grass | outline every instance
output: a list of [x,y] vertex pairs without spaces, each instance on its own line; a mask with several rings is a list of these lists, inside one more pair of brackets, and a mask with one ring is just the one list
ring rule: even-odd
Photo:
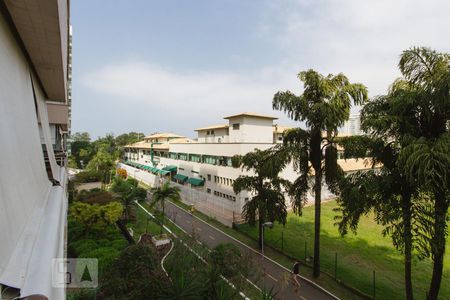
[[[375,271],[376,281],[376,299],[405,299],[403,257],[395,250],[389,237],[383,237],[381,233],[382,227],[374,222],[370,216],[362,218],[359,226],[357,235],[351,234],[341,238],[336,227],[334,221],[336,203],[333,201],[322,204],[321,240],[321,269],[334,275],[335,257],[337,252],[337,279],[369,295],[373,295],[373,271]],[[314,213],[314,207],[305,207],[303,213],[302,218],[290,213],[285,227],[278,224],[271,230],[265,230],[265,242],[275,248],[282,249],[282,235],[283,233],[283,249],[286,254],[303,260],[305,256],[305,241],[307,246],[306,256],[312,255],[313,245]],[[432,263],[429,259],[421,261],[414,259],[413,264],[413,284],[415,296],[419,298],[425,298],[432,271]],[[450,299],[450,285],[446,284],[450,279],[450,267],[449,263],[450,253],[446,252],[444,264],[444,273],[440,293],[440,299]],[[239,230],[247,234],[253,238],[257,238],[257,228],[245,224],[239,226]],[[447,249],[450,245],[447,240]]]

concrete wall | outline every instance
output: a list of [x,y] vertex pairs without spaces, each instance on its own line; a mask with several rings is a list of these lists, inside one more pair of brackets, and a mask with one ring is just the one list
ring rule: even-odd
[[[244,143],[273,143],[273,120],[271,119],[262,118],[247,116],[238,116],[229,119],[229,142]],[[239,129],[233,129],[233,124],[239,124]]]

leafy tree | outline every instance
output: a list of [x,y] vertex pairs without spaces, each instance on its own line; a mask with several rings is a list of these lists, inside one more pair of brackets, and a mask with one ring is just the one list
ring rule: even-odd
[[119,146],[123,146],[137,142],[141,140],[145,137],[145,134],[141,133],[133,132],[128,132],[130,133],[125,133],[120,135],[115,138],[116,144]]
[[89,142],[91,141],[90,134],[87,132],[77,132],[70,136],[70,137],[73,141],[77,142],[80,141]]
[[70,217],[77,221],[85,226],[85,231],[90,232],[94,228],[104,228],[108,225],[114,224],[120,217],[123,212],[123,207],[120,203],[116,202],[112,202],[108,204],[104,205],[93,204],[93,205],[81,202],[75,202],[70,209]]
[[262,226],[267,221],[278,221],[284,225],[286,223],[287,211],[284,194],[284,190],[289,187],[289,182],[277,176],[285,166],[285,162],[278,159],[276,149],[263,150],[255,149],[255,152],[250,152],[243,156],[234,156],[233,161],[235,167],[241,167],[243,170],[253,172],[255,176],[243,175],[239,176],[235,181],[233,185],[234,192],[238,194],[243,191],[248,191],[251,195],[250,199],[244,204],[243,209],[244,218],[249,224],[254,225],[258,219],[259,235],[259,246],[261,250],[263,241],[262,234],[263,230]]
[[164,220],[165,216],[165,201],[169,199],[169,200],[178,201],[180,198],[180,192],[179,188],[170,186],[170,182],[164,182],[161,187],[156,187],[151,189],[151,201],[152,199],[151,207],[154,207],[158,202],[161,206],[162,210],[161,231],[161,235],[163,231]]
[[[286,149],[293,161],[295,170],[299,171],[299,176],[293,184],[289,192],[291,197],[293,210],[300,214],[303,206],[307,200],[306,196],[310,186],[308,179],[311,174],[311,167],[314,171],[314,181],[313,188],[315,196],[314,258],[313,265],[313,275],[317,278],[320,274],[320,227],[322,182],[324,175],[326,182],[332,191],[337,192],[337,179],[343,173],[337,163],[337,152],[334,139],[338,133],[338,129],[348,119],[352,102],[357,105],[363,104],[367,99],[367,88],[363,85],[350,83],[346,76],[342,74],[324,76],[313,70],[299,72],[298,78],[304,83],[304,93],[298,96],[289,91],[275,93],[273,101],[273,108],[287,113],[290,118],[296,121],[306,121],[307,130],[296,128],[287,133],[285,140]],[[325,131],[327,136],[322,136]]]
[[134,201],[144,201],[147,196],[147,191],[143,188],[139,187],[137,181],[133,179],[126,180],[126,181],[119,177],[114,180],[110,190],[120,195],[121,201],[124,207],[124,211],[125,221],[129,221],[131,212],[133,207]]
[[146,244],[141,243],[127,247],[110,267],[101,281],[101,287],[98,299],[161,299],[163,292],[167,287],[168,282],[161,269],[158,267],[159,263],[155,249]]
[[98,150],[98,151],[92,158],[89,162],[86,168],[88,170],[97,172],[101,174],[101,179],[103,183],[107,183],[110,172],[113,167],[114,169],[114,159],[112,155],[105,150],[107,149],[103,147]]
[[386,95],[375,98],[364,107],[362,113],[362,126],[371,136],[363,138],[347,138],[342,141],[347,156],[357,156],[362,157],[368,153],[374,163],[382,163],[381,169],[376,172],[357,173],[342,181],[343,187],[340,202],[343,214],[340,224],[341,233],[345,233],[347,226],[356,231],[359,217],[372,209],[375,210],[377,221],[385,226],[384,233],[391,235],[394,245],[405,255],[405,286],[407,299],[412,299],[411,266],[412,250],[416,250],[420,259],[431,255],[434,261],[433,274],[429,294],[429,299],[437,299],[442,273],[442,260],[445,249],[446,221],[448,207],[449,165],[450,146],[446,124],[450,116],[448,55],[440,54],[425,48],[413,48],[403,53],[399,66],[404,78],[396,80]]
[[410,134],[411,141],[400,153],[401,166],[407,175],[407,179],[413,184],[417,185],[422,189],[432,194],[434,202],[433,227],[433,234],[430,241],[431,255],[433,262],[433,272],[429,290],[429,299],[437,299],[441,285],[447,230],[448,209],[450,204],[449,190],[450,184],[450,136],[448,125],[450,118],[450,54],[433,51],[427,48],[412,48],[403,52],[400,60],[399,67],[407,83],[417,89],[416,96],[409,99],[415,106],[414,114],[416,123],[410,126],[416,125],[416,134]]

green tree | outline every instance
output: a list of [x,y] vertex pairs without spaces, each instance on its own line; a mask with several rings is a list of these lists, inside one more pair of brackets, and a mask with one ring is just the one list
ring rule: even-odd
[[125,133],[120,135],[115,138],[116,144],[123,147],[123,146],[137,142],[141,140],[145,137],[145,134],[141,133],[133,132],[128,132],[130,133]]
[[90,134],[87,132],[77,132],[70,136],[70,138],[74,141],[82,141],[89,142],[91,141]]
[[[315,179],[313,187],[315,198],[314,254],[313,275],[317,278],[320,274],[320,232],[321,198],[323,174],[325,176],[325,180],[332,191],[336,191],[336,180],[341,172],[337,162],[337,150],[333,139],[337,135],[338,129],[348,119],[352,102],[357,105],[363,104],[367,99],[367,88],[361,84],[353,84],[342,74],[324,76],[313,70],[299,72],[298,78],[304,83],[304,93],[298,96],[289,91],[275,93],[273,101],[273,108],[287,113],[289,117],[295,121],[305,121],[308,130],[298,128],[287,133],[286,144],[294,161],[294,166],[300,175],[295,181],[290,191],[294,212],[300,213],[303,206],[306,201],[306,194],[309,189],[308,177],[312,167]],[[322,136],[325,131],[327,136]],[[325,154],[322,152],[325,147]]]
[[123,212],[123,206],[118,202],[113,202],[103,205],[93,204],[93,205],[81,202],[75,202],[70,209],[70,214],[68,215],[76,221],[84,225],[86,233],[90,231],[95,228],[102,229],[109,225],[114,224],[121,216]]
[[110,267],[101,280],[99,299],[161,299],[163,292],[167,287],[169,283],[159,266],[156,250],[152,247],[142,243],[140,243],[126,248]]
[[105,183],[108,181],[111,171],[114,167],[114,160],[113,156],[109,153],[107,152],[106,148],[102,147],[101,147],[95,155],[91,159],[86,167],[86,169],[90,171],[94,171],[100,173],[102,178],[102,182]]
[[180,192],[179,188],[170,186],[170,182],[164,182],[161,187],[156,187],[151,189],[151,207],[155,207],[154,206],[159,203],[161,206],[162,213],[161,226],[161,235],[163,231],[164,220],[165,216],[165,201],[167,200],[171,200],[176,201],[180,200]]
[[290,187],[289,182],[277,176],[285,166],[285,161],[279,160],[275,149],[262,150],[256,149],[243,156],[234,156],[232,161],[234,167],[240,167],[245,171],[254,173],[254,176],[244,175],[239,176],[235,181],[233,185],[234,192],[238,194],[243,191],[249,192],[251,196],[249,200],[243,205],[243,214],[246,221],[253,226],[258,219],[259,236],[259,248],[262,249],[263,245],[263,239],[262,235],[263,229],[263,224],[267,221],[278,221],[284,225],[286,223],[287,211],[285,202],[284,191]]
[[134,201],[144,201],[147,195],[147,191],[143,188],[139,187],[137,181],[133,179],[129,180],[124,180],[120,177],[116,177],[111,187],[111,191],[112,191],[120,195],[121,201],[124,207],[124,211],[125,221],[129,221]]
[[429,299],[437,299],[441,285],[447,230],[448,209],[450,204],[449,190],[450,184],[450,135],[448,126],[450,118],[450,54],[437,52],[426,48],[412,48],[403,52],[400,60],[399,67],[408,84],[414,87],[417,91],[414,97],[408,99],[415,104],[414,112],[416,133],[409,136],[411,142],[400,153],[401,166],[407,175],[409,181],[432,194],[434,202],[433,233],[430,241],[431,255],[433,262],[433,272],[429,290]]

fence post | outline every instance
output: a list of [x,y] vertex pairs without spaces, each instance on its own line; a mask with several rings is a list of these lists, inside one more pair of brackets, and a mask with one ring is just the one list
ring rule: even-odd
[[335,256],[335,264],[334,277],[336,281],[337,279],[337,262],[338,254],[336,251]]
[[305,264],[307,264],[307,259],[306,261],[307,257],[307,242],[305,239],[304,256]]
[[375,278],[375,270],[373,270],[373,299],[377,298],[376,297],[376,293]]
[[282,231],[281,235],[282,233],[281,240],[281,249],[283,254],[284,252],[284,231]]

